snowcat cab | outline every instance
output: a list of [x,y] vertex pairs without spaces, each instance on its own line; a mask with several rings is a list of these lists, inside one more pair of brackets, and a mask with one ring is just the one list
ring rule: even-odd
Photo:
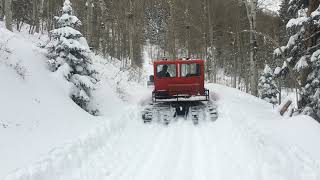
[[213,121],[217,119],[217,112],[215,103],[209,98],[209,90],[204,88],[204,60],[161,60],[153,62],[154,74],[150,78],[148,85],[154,85],[154,89],[152,93],[152,101],[146,106],[142,112],[142,118],[145,124],[153,121],[162,122],[167,125],[173,120],[177,120],[181,117],[192,120],[194,124],[198,124],[199,119],[204,121],[209,120]]
[[154,90],[152,94],[153,100],[154,102],[158,100],[164,100],[164,99],[172,101],[190,100],[195,101],[209,101],[209,90],[204,88],[204,73],[205,75],[204,66],[204,60],[160,60],[153,63],[154,73],[153,78],[154,82]]

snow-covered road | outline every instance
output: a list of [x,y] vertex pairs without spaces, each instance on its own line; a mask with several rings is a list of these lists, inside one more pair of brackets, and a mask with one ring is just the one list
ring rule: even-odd
[[[101,84],[97,91],[95,102],[101,106],[102,117],[91,117],[74,104],[68,97],[68,86],[61,77],[48,71],[45,65],[46,61],[40,50],[19,33],[12,33],[4,29],[4,24],[0,24],[0,43],[11,37],[8,47],[13,54],[4,54],[0,62],[0,82],[7,85],[1,88],[0,98],[1,103],[0,123],[3,127],[0,131],[0,179],[9,180],[168,180],[303,180],[320,180],[320,124],[307,116],[299,116],[292,118],[284,118],[269,104],[259,99],[234,89],[216,85],[208,85],[209,90],[214,93],[217,100],[219,118],[214,122],[201,120],[199,125],[195,126],[192,122],[181,119],[166,126],[158,123],[143,124],[140,113],[144,108],[141,102],[146,102],[150,98],[151,90],[129,81],[130,73],[119,71],[121,66],[119,62],[105,64],[106,59],[97,57],[97,64],[103,73]],[[14,68],[16,64],[27,69],[25,80]]]
[[[304,130],[291,130],[297,124],[291,119],[291,128],[287,127],[288,120],[282,119],[270,105],[238,91],[220,86],[211,87],[217,92],[219,117],[216,122],[201,122],[198,126],[194,126],[192,122],[181,119],[166,126],[156,123],[148,125],[142,123],[137,109],[133,109],[127,115],[130,119],[122,130],[105,139],[106,143],[103,147],[91,154],[77,167],[65,173],[61,179],[124,180],[139,180],[143,179],[154,180],[174,180],[181,179],[185,180],[234,179],[258,180],[282,179],[289,180],[320,179],[319,154],[312,154],[308,148],[308,132],[303,135],[305,139],[300,141],[293,135]],[[317,126],[313,130],[319,130],[319,126],[300,116],[304,122]]]

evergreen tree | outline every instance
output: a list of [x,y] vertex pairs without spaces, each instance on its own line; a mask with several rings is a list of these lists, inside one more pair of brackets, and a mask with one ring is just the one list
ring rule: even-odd
[[[305,86],[302,89],[301,98],[300,103],[303,108],[303,114],[309,115],[313,117],[318,120],[320,120],[320,64],[319,35],[317,35],[316,43],[315,46],[314,46],[309,49],[309,53],[306,55],[310,68],[310,72],[307,77]],[[318,27],[320,26],[320,5],[317,10],[311,13],[310,17],[309,18],[309,27],[315,26]]]
[[51,40],[46,47],[48,51],[48,56],[50,59],[48,62],[49,66],[52,71],[60,71],[68,81],[72,83],[72,88],[71,97],[75,103],[87,111],[93,114],[97,111],[91,111],[88,105],[91,96],[91,92],[97,82],[97,72],[92,65],[91,52],[88,45],[86,40],[80,32],[75,29],[81,27],[81,21],[77,17],[73,15],[73,11],[69,0],[65,0],[64,5],[62,9],[62,15],[59,17],[55,17],[56,21],[56,28],[50,32],[50,38]]
[[280,44],[283,45],[284,45],[288,42],[289,36],[286,31],[286,25],[291,18],[291,13],[288,12],[289,5],[289,1],[291,0],[283,0],[280,6],[279,15],[280,20],[279,23],[280,28],[279,33],[280,37]]
[[[312,0],[308,1],[302,0],[292,0],[289,4],[288,11],[294,18],[290,19],[286,26],[287,28],[287,32],[291,35],[286,46],[280,47],[284,53],[286,60],[283,67],[282,72],[285,73],[292,71],[291,73],[299,75],[297,77],[301,91],[300,92],[299,109],[304,114],[309,115],[318,120],[320,120],[320,104],[319,97],[320,99],[319,80],[320,80],[319,73],[319,59],[318,55],[320,54],[319,50],[320,44],[319,38],[320,16],[319,2]],[[276,48],[275,54],[280,54],[280,50]]]
[[278,103],[277,96],[278,91],[277,88],[275,80],[274,82],[274,77],[273,73],[271,69],[267,64],[260,78],[259,79],[258,87],[259,93],[260,98],[270,103],[274,104],[274,105]]
[[320,116],[320,50],[316,50],[318,51],[314,52],[311,58],[311,65],[312,71],[309,75],[307,79],[307,83],[305,87],[302,90],[301,97],[301,101],[300,101],[304,107],[303,112],[303,114],[305,114],[313,117],[319,120]]

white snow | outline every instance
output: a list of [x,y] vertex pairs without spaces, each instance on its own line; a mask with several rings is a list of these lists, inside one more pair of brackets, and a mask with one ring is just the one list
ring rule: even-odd
[[302,56],[296,64],[294,68],[295,70],[299,71],[309,66],[308,65],[308,64],[305,56]]
[[294,26],[301,26],[304,22],[308,21],[309,18],[307,17],[299,17],[295,19],[290,19],[286,26],[286,28],[290,28]]
[[281,48],[280,46],[281,49],[278,48],[274,50],[274,54],[278,56],[279,56],[284,52],[287,47],[286,46],[282,46]]
[[267,65],[265,65],[264,73],[268,73],[273,74],[272,71],[272,69]]
[[311,13],[311,17],[314,18],[315,18],[315,17],[320,15],[320,8],[319,6],[316,10]]
[[[40,156],[45,154],[55,147],[76,139],[81,135],[101,123],[94,119],[72,102],[68,95],[66,86],[61,79],[57,78],[46,69],[46,60],[37,47],[18,34],[10,33],[0,26],[0,44],[4,44],[10,51],[10,53],[4,53],[0,49],[0,82],[1,86],[0,91],[0,153],[0,179],[16,169],[25,167],[39,159]],[[8,66],[14,62],[25,70],[24,79],[14,66]],[[9,41],[5,41],[9,37]]]
[[282,1],[283,0],[258,0],[258,7],[264,9],[269,10],[267,11],[278,12],[280,9],[280,5]]
[[283,63],[282,69],[288,68],[287,67],[287,62],[285,60]]
[[[94,145],[98,146],[100,141],[96,138],[102,137],[101,142],[109,131],[116,131],[117,127],[120,127],[121,123],[116,123],[112,124],[113,120],[122,114],[118,112],[125,111],[127,106],[119,99],[115,88],[104,82],[95,93],[100,96],[93,102],[103,110],[108,108],[108,111],[102,112],[105,116],[103,118],[91,116],[79,107],[69,98],[70,88],[70,84],[65,81],[63,75],[63,68],[54,74],[47,69],[46,58],[43,51],[34,45],[39,43],[38,36],[27,35],[27,33],[12,33],[4,29],[0,22],[0,103],[0,180],[9,174],[20,175],[22,179],[26,174],[31,173],[35,176],[40,173],[40,169],[44,169],[46,165],[51,166],[55,165],[58,166],[55,170],[63,169],[65,156],[72,156],[74,161],[80,161],[83,157],[83,153],[87,153],[86,149]],[[114,72],[105,71],[104,76],[115,76]],[[118,66],[110,65],[110,69],[119,69]],[[52,174],[54,180],[59,176]],[[55,160],[58,158],[64,161]]]
[[276,67],[274,71],[275,76],[276,75],[279,75],[282,69],[280,67]]
[[311,58],[311,60],[309,61],[314,62],[320,59],[320,50],[315,51],[312,55]]
[[[287,180],[296,179],[320,179],[319,163],[320,157],[320,146],[313,141],[320,137],[320,127],[317,122],[307,116],[298,116],[290,119],[281,117],[276,110],[272,108],[271,104],[266,103],[261,100],[234,89],[216,85],[208,85],[209,89],[214,93],[218,103],[219,119],[215,122],[201,122],[199,126],[195,126],[190,122],[181,119],[177,122],[173,122],[167,127],[157,123],[146,125],[141,122],[139,111],[142,107],[137,106],[130,109],[122,116],[123,127],[112,129],[116,127],[101,128],[99,135],[95,134],[80,151],[72,151],[69,158],[65,156],[60,157],[55,168],[45,166],[46,161],[40,162],[44,167],[38,165],[20,172],[21,174],[11,175],[9,179],[21,179],[21,177],[29,177],[35,179],[108,179],[116,180],[121,179],[198,179],[246,179],[250,180],[263,179],[283,179]],[[60,155],[57,151],[58,155],[50,154],[53,162]],[[38,173],[28,173],[33,170]],[[74,149],[79,148],[75,145]],[[81,150],[85,147],[86,151]],[[101,133],[105,131],[110,133]]]

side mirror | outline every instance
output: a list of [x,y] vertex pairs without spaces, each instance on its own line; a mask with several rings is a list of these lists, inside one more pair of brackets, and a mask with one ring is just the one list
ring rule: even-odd
[[151,86],[154,85],[154,76],[152,75],[149,76],[149,81],[147,82],[147,86]]

